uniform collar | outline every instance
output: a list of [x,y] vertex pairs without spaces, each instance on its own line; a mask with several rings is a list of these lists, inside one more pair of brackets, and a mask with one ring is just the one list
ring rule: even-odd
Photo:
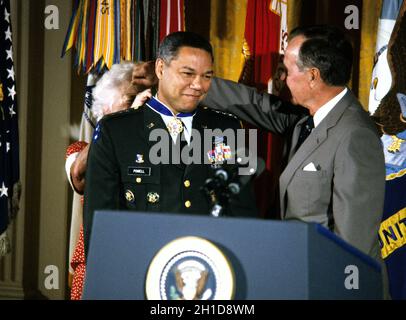
[[150,108],[159,113],[162,115],[181,118],[192,117],[196,114],[196,110],[192,112],[188,113],[185,113],[181,112],[175,115],[170,109],[155,96],[156,97],[151,97],[146,103]]
[[[165,105],[155,96],[146,102],[146,105],[152,110],[160,115],[166,126],[167,126],[169,122],[175,117],[180,118],[183,124],[185,132],[184,133],[185,138],[189,145],[191,139],[193,120],[197,110],[197,107],[192,113],[179,113],[174,115],[172,111]],[[176,141],[177,135],[171,135],[174,142]]]

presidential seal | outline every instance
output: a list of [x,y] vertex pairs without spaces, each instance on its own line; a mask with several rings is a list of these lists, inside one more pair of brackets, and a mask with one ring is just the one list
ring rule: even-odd
[[190,236],[179,238],[169,243],[158,252],[153,259],[149,267],[146,279],[146,297],[150,300],[229,300],[233,298],[235,289],[235,282],[234,273],[231,264],[221,250],[211,242],[202,238]]

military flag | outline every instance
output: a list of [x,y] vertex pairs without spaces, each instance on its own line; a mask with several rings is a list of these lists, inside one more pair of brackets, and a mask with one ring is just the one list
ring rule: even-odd
[[247,5],[246,1],[236,0],[228,0],[226,5],[224,5],[224,0],[212,0],[210,8],[210,41],[213,47],[214,61],[214,74],[218,77],[228,79],[234,81],[238,81],[245,61],[242,52],[244,38],[245,24]]
[[[379,239],[381,247],[381,254],[386,264],[388,274],[390,295],[392,299],[406,299],[406,210],[406,167],[401,173],[387,177],[385,192],[386,192],[384,210],[383,220],[380,227],[379,234]],[[404,131],[404,138],[406,138],[406,131]],[[405,153],[406,148],[402,151]]]
[[19,149],[18,126],[16,80],[13,59],[12,32],[10,13],[10,0],[1,0],[0,3],[0,256],[7,254],[10,249],[10,243],[6,232],[11,220],[17,212],[20,193],[21,188],[19,180]]
[[388,92],[392,84],[392,79],[387,58],[388,44],[403,0],[384,0],[382,5],[381,14],[378,24],[378,28],[376,46],[376,51],[374,59],[374,64],[372,74],[368,107],[370,114],[374,114],[382,99]]
[[73,12],[62,51],[62,57],[71,49],[75,48],[75,64],[79,72],[86,73],[92,72],[101,73],[105,70],[111,68],[112,64],[119,63],[124,60],[135,61],[143,61],[155,59],[159,42],[163,37],[172,32],[185,30],[184,11],[184,0],[145,0],[141,1],[133,0],[75,0]]
[[[62,50],[62,57],[71,49],[75,49],[74,56],[75,65],[79,73],[83,73],[88,75],[85,97],[84,111],[82,116],[78,140],[90,143],[96,121],[92,111],[92,91],[98,79],[105,70],[110,69],[113,64],[126,60],[133,61],[143,61],[155,59],[160,37],[172,32],[184,30],[184,0],[74,0],[73,11]],[[80,228],[82,224],[82,206],[80,194],[74,193],[73,198],[69,250],[69,271],[73,272],[70,262],[78,240]],[[70,166],[78,154],[74,153],[67,158],[65,169],[68,176],[70,175]]]
[[[385,199],[383,216],[379,232],[379,237],[382,257],[385,261],[388,273],[390,294],[393,299],[406,299],[406,68],[405,64],[406,44],[406,2],[392,1],[392,4],[399,3],[397,19],[387,46],[388,68],[390,73],[391,85],[381,100],[374,114],[378,124],[381,126],[383,134],[381,138],[385,157],[386,179]],[[378,84],[381,80],[379,77]]]
[[[240,78],[240,82],[254,87],[263,92],[280,91],[280,82],[273,83],[272,79],[281,61],[280,57],[286,47],[287,39],[287,8],[288,4],[287,0],[248,0],[247,7],[247,13],[245,23],[245,39],[243,47],[243,53],[245,57],[245,64]],[[266,160],[266,169],[256,182],[256,191],[258,208],[262,216],[269,216],[271,207],[276,212],[271,212],[272,216],[277,215],[277,209],[279,206],[279,198],[277,188],[277,183],[281,170],[280,165],[281,161],[280,156],[281,140],[266,131],[258,130],[258,156]]]
[[161,9],[160,18],[160,38],[159,36],[160,42],[167,34],[178,31],[184,31],[185,29],[184,4],[184,0],[161,0],[160,9]]
[[[85,93],[84,110],[82,115],[78,139],[76,140],[90,143],[93,135],[93,131],[96,123],[96,120],[92,112],[93,97],[92,92],[98,79],[98,75],[92,72],[88,74]],[[81,227],[83,223],[83,206],[80,194],[74,192],[72,202],[71,221],[69,243],[69,262],[68,264],[70,276],[73,277],[73,269],[70,264],[78,241]],[[66,159],[65,167],[67,176],[70,177],[70,167],[77,157],[79,153],[73,153]]]

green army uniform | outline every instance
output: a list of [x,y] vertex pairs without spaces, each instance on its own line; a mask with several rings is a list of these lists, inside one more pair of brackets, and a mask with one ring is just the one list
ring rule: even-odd
[[[150,141],[150,133],[155,129],[162,129],[167,131],[172,149],[174,145],[168,133],[165,123],[160,115],[145,104],[136,110],[132,109],[106,116],[100,121],[95,131],[93,140],[89,152],[87,167],[84,210],[84,222],[85,252],[87,253],[94,211],[103,209],[116,210],[127,210],[149,212],[166,212],[190,214],[209,214],[209,204],[204,193],[200,190],[208,178],[213,177],[215,171],[210,164],[165,164],[153,164],[149,158],[150,150],[158,141]],[[193,128],[199,132],[201,137],[201,160],[206,157],[209,150],[205,150],[203,145],[204,129],[219,129],[223,131],[230,128],[234,130],[241,128],[239,121],[232,116],[221,113],[202,107],[198,107],[193,119]],[[256,217],[257,213],[251,183],[247,183],[236,198],[232,198],[228,207],[227,215]]]

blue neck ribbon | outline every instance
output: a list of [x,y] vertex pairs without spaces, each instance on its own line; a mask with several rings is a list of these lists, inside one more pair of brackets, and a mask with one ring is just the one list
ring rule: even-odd
[[194,115],[196,112],[196,110],[192,111],[194,112],[186,113],[182,113],[182,112],[175,115],[174,116],[173,112],[160,102],[156,99],[153,97],[152,97],[145,103],[149,106],[156,111],[164,115],[177,117],[180,118],[190,117]]

